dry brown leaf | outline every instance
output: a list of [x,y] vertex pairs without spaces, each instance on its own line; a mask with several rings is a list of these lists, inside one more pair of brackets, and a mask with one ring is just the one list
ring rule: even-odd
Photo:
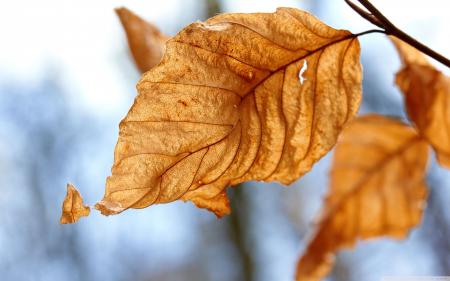
[[352,247],[358,239],[365,239],[382,236],[389,236],[400,239],[406,236],[411,228],[417,225],[420,221],[425,203],[427,192],[425,177],[428,155],[428,145],[411,127],[393,119],[376,115],[368,115],[357,119],[350,123],[343,131],[337,143],[331,170],[330,188],[315,232],[297,266],[297,280],[306,281],[320,280],[328,273],[332,266],[335,254],[339,249]]
[[129,46],[137,67],[142,73],[147,71],[160,62],[165,50],[165,44],[169,37],[161,33],[159,29],[154,25],[144,20],[126,8],[119,8],[115,10],[125,30],[127,37]]
[[77,222],[81,217],[88,216],[90,213],[90,207],[83,205],[83,199],[80,194],[78,190],[71,184],[67,184],[67,193],[62,206],[62,214],[60,220],[60,224],[69,224]]
[[450,168],[450,77],[447,77],[428,63],[424,55],[417,50],[403,42],[397,39],[393,39],[401,57],[404,65],[403,69],[397,73],[396,82],[404,94],[406,107],[410,118],[418,129],[420,133],[433,147],[436,152],[437,158],[440,164],[445,167]]
[[165,54],[160,64],[145,73],[138,85],[139,94],[128,114],[121,123],[112,174],[107,180],[104,198],[95,206],[105,215],[115,214],[130,208],[143,208],[156,203],[165,203],[180,199],[193,201],[197,206],[208,209],[221,216],[230,212],[225,188],[248,180],[277,181],[288,185],[310,170],[311,166],[332,148],[342,127],[357,112],[361,97],[361,68],[359,60],[360,47],[356,37],[346,30],[336,30],[324,24],[308,13],[293,8],[280,8],[274,13],[240,14],[222,14],[203,22],[197,22],[188,26],[167,42]]

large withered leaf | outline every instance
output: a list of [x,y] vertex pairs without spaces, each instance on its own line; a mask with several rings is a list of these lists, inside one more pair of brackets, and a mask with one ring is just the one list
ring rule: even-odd
[[137,67],[142,73],[148,70],[160,62],[165,50],[165,44],[169,37],[161,33],[159,29],[154,25],[144,20],[126,8],[119,8],[115,10],[125,30],[127,37],[129,46]]
[[405,97],[405,103],[409,117],[414,123],[423,137],[428,140],[436,152],[437,158],[441,165],[450,168],[450,77],[447,77],[428,63],[424,55],[417,50],[403,42],[393,37],[393,41],[398,50],[403,62],[403,68],[397,73],[396,82],[399,87],[402,91]]
[[143,208],[156,203],[165,203],[180,199],[193,201],[197,206],[208,209],[221,216],[230,212],[225,187],[250,180],[273,181],[289,184],[308,171],[314,163],[332,148],[342,127],[357,112],[361,97],[361,68],[359,60],[360,47],[356,37],[346,30],[336,30],[325,25],[308,13],[292,8],[280,8],[274,13],[242,14],[222,14],[203,22],[197,22],[188,26],[167,42],[165,54],[160,64],[144,74],[137,87],[139,93],[132,107],[120,125],[119,139],[116,147],[112,176],[108,177],[104,198],[96,206],[104,215],[115,214],[130,208]]
[[337,143],[331,169],[330,188],[315,232],[297,266],[297,280],[310,281],[322,279],[331,269],[336,251],[343,248],[352,247],[358,239],[365,239],[382,236],[388,236],[396,238],[404,238],[411,228],[417,225],[420,221],[427,194],[427,189],[424,181],[428,156],[428,145],[411,127],[393,119],[376,115],[368,115],[354,120],[343,131]]
[[80,194],[78,190],[71,184],[67,184],[67,193],[62,206],[62,214],[60,220],[60,224],[69,224],[77,222],[81,217],[90,215],[90,207],[83,205],[83,199]]

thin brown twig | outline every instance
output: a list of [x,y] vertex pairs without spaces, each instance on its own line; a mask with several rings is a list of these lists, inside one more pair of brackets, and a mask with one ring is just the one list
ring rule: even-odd
[[384,27],[382,23],[374,16],[366,11],[360,8],[360,7],[349,0],[345,0],[346,3],[355,11],[361,16],[372,23],[373,24],[379,27],[384,29]]
[[356,0],[361,4],[368,10],[368,12],[359,7],[350,0],[345,0],[346,3],[356,12],[361,16],[373,24],[383,29],[385,34],[394,36],[403,41],[414,47],[420,51],[450,68],[450,60],[444,56],[438,53],[422,43],[412,37],[398,28],[390,21],[372,4],[367,0]]
[[393,24],[372,4],[367,0],[358,0],[358,2],[362,4],[368,11],[372,13],[372,15],[378,19],[379,21],[385,25],[388,25],[393,26]]

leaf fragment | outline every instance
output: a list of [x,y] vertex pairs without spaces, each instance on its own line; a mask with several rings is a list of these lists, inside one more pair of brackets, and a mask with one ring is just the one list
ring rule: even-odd
[[404,238],[410,230],[420,222],[427,194],[425,179],[428,155],[428,145],[410,126],[393,119],[376,115],[368,115],[356,119],[343,131],[336,146],[334,157],[331,169],[330,186],[320,218],[314,234],[298,264],[296,280],[309,281],[320,280],[327,275],[333,265],[335,254],[340,249],[353,247],[357,240],[384,236],[388,236],[399,239]]
[[126,8],[123,7],[115,10],[123,26],[127,36],[129,46],[136,65],[141,72],[144,73],[160,62],[165,50],[165,44],[169,37],[161,33],[159,29],[154,25],[144,20]]
[[426,59],[424,55],[417,50],[405,43],[395,38],[393,40],[402,59],[403,67],[397,74],[396,78],[396,82],[404,95],[405,103],[409,117],[414,123],[422,136],[431,144],[435,151],[439,163],[446,168],[450,168],[450,77],[446,77],[443,73],[434,68]]
[[62,214],[60,220],[60,224],[71,224],[77,222],[80,218],[85,216],[89,216],[90,212],[90,207],[83,205],[83,199],[80,194],[78,190],[71,184],[67,184],[67,193],[62,206]]
[[[324,24],[308,13],[293,8],[280,8],[274,13],[240,14],[221,14],[206,21],[193,23],[182,30],[166,43],[166,51],[160,64],[144,74],[137,87],[139,93],[126,117],[122,121],[111,175],[107,180],[104,198],[95,206],[105,215],[115,214],[130,208],[144,208],[156,203],[167,203],[178,199],[192,201],[199,207],[208,209],[220,217],[230,212],[225,187],[250,180],[273,181],[289,184],[311,169],[312,165],[332,148],[344,124],[356,114],[360,103],[362,74],[359,60],[360,48],[357,38],[348,31],[334,29]],[[309,66],[302,71],[303,83],[299,82],[299,73],[304,65]]]

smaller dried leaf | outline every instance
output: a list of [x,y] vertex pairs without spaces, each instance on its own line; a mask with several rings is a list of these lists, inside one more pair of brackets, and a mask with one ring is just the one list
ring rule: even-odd
[[376,115],[369,115],[357,119],[344,129],[337,143],[332,166],[330,189],[315,233],[308,245],[305,253],[300,259],[297,269],[297,280],[310,281],[322,279],[332,267],[336,251],[353,246],[357,240],[383,236],[388,236],[396,238],[404,238],[412,227],[416,226],[420,221],[427,193],[426,185],[424,181],[428,156],[428,145],[411,127],[396,120]]
[[60,220],[60,224],[69,224],[77,222],[80,218],[85,216],[87,217],[90,213],[90,207],[83,205],[83,199],[80,194],[78,190],[71,184],[67,184],[67,193],[62,206],[62,214]]
[[117,8],[116,12],[126,32],[129,46],[137,67],[143,73],[147,71],[160,62],[165,50],[165,44],[169,37],[161,33],[159,29],[154,25],[144,20],[126,8]]
[[404,67],[397,73],[396,82],[399,87],[402,91],[405,97],[405,102],[409,117],[414,123],[420,133],[433,147],[436,153],[439,163],[446,168],[450,168],[450,79],[434,68],[426,59],[424,55],[417,50],[405,43],[397,39],[392,39],[402,59]]

